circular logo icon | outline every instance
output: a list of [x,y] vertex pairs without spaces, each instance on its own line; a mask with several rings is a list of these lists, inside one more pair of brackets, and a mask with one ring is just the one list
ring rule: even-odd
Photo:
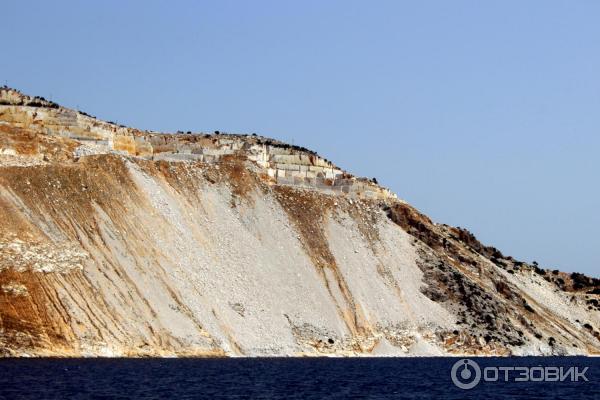
[[479,366],[475,361],[467,359],[461,359],[454,364],[451,371],[451,377],[454,384],[458,387],[465,390],[471,389],[478,385],[481,379],[481,370]]

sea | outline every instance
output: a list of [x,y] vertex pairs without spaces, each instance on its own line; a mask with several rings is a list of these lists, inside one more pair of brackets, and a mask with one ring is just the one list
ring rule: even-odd
[[600,399],[600,358],[576,357],[525,357],[521,358],[241,358],[215,359],[0,359],[0,399],[281,399],[529,399]]

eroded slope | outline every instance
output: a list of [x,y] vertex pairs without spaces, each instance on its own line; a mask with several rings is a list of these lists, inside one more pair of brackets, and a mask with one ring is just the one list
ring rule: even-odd
[[437,224],[374,183],[348,175],[314,153],[253,137],[156,135],[114,126],[40,100],[5,91],[0,111],[0,355],[117,356],[336,355],[547,354],[597,354],[600,343],[598,311],[599,281],[579,274],[566,274],[517,261],[481,244],[466,230]]

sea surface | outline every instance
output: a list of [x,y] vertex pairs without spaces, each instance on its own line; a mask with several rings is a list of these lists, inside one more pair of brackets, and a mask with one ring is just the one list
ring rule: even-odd
[[[0,359],[0,399],[218,399],[222,398],[245,399],[579,399],[600,399],[600,359],[579,357],[528,358],[470,358],[481,372],[479,384],[468,390],[458,388],[453,382],[451,375],[453,365],[457,362],[461,363],[454,371],[462,383],[472,383],[477,374],[474,366],[456,358],[348,358],[344,359],[320,358],[290,359],[273,358],[243,359]],[[526,371],[528,378],[539,380],[543,376],[554,380],[559,367],[563,367],[563,374],[571,367],[578,367],[580,372],[585,369],[585,381],[514,381]],[[492,381],[499,367],[503,367],[496,381]],[[515,372],[513,368],[522,368]]]

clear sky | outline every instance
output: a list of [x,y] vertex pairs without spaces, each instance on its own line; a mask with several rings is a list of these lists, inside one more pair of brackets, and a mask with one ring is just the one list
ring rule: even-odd
[[306,1],[72,1],[5,1],[0,10],[0,83],[83,110],[104,119],[146,129],[222,131],[263,134],[310,148],[355,174],[373,177],[437,221],[468,228],[484,242],[525,261],[537,260],[542,266],[589,273],[600,278],[600,93],[600,2],[591,0],[539,1]]

